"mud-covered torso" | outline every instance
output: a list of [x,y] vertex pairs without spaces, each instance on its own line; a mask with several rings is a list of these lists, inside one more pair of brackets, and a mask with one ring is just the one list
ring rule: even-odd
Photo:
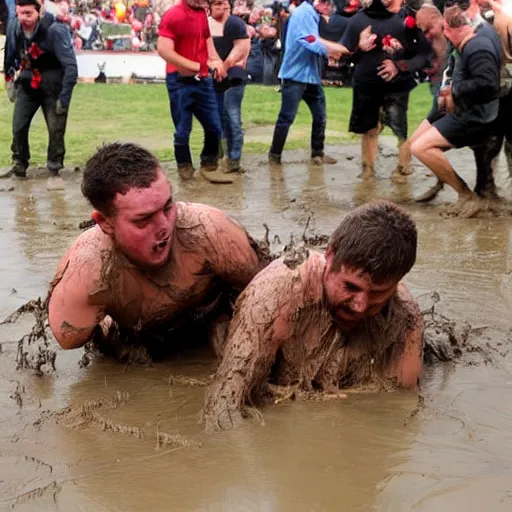
[[179,204],[179,213],[169,262],[156,273],[147,272],[135,266],[118,251],[112,248],[103,252],[101,276],[94,291],[90,296],[91,303],[104,304],[105,313],[110,316],[121,326],[139,330],[163,325],[170,327],[207,315],[218,303],[222,294],[229,289],[211,268],[209,251],[205,244],[207,238],[204,225],[195,207],[187,204]]
[[375,317],[365,319],[354,329],[349,332],[342,332],[333,321],[323,302],[320,290],[324,263],[323,256],[311,251],[306,265],[309,271],[299,271],[302,277],[299,285],[302,292],[296,294],[296,304],[292,314],[293,334],[280,348],[272,373],[272,380],[279,385],[300,385],[306,392],[318,389],[333,392],[338,389],[356,386],[377,385],[388,387],[386,370],[390,362],[403,351],[406,332],[414,327],[416,318],[409,305],[402,300],[398,291],[380,314]]

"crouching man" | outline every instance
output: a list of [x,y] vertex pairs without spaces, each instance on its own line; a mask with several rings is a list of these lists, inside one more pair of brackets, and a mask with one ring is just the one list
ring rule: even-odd
[[97,341],[104,352],[122,359],[133,353],[127,347],[144,347],[142,361],[147,354],[152,358],[164,355],[182,345],[188,345],[200,334],[221,334],[220,318],[227,324],[230,299],[244,288],[265,264],[265,257],[259,258],[257,246],[242,227],[220,210],[205,205],[175,202],[171,185],[155,157],[143,148],[134,144],[112,143],[101,148],[87,163],[83,175],[82,192],[94,208],[92,216],[96,226],[82,233],[60,263],[50,292],[49,307],[49,325],[62,348],[70,349],[80,347],[90,340]]
[[418,306],[401,280],[415,264],[417,245],[417,232],[414,222],[403,210],[391,203],[382,201],[362,206],[346,216],[331,238],[325,255],[311,250],[300,264],[290,264],[286,257],[274,261],[255,278],[239,297],[230,326],[223,358],[205,398],[204,417],[207,431],[231,428],[248,415],[247,404],[260,404],[284,395],[316,393],[344,397],[342,391],[352,387],[388,388],[393,387],[416,388],[422,367],[423,337],[424,326]]

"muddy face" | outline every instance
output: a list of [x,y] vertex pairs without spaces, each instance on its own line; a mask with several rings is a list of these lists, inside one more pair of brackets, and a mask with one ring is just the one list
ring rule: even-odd
[[394,279],[380,283],[373,282],[370,276],[360,270],[352,268],[346,265],[342,265],[340,270],[336,271],[332,270],[332,254],[326,253],[326,267],[323,278],[324,299],[335,322],[343,329],[350,329],[354,327],[364,318],[378,315],[389,301],[397,289],[398,281]]
[[118,194],[114,201],[115,214],[105,218],[99,223],[103,230],[112,237],[117,248],[131,261],[142,268],[153,268],[161,266],[167,262],[170,252],[177,214],[177,208],[173,201],[172,188],[167,177],[163,172],[159,171],[157,178],[148,188],[132,188],[124,195]]

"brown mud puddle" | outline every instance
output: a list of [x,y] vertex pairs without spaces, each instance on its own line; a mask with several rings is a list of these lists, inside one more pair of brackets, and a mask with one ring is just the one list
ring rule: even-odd
[[[351,394],[347,400],[323,402],[282,402],[263,411],[264,427],[252,421],[233,431],[205,437],[198,422],[204,391],[214,367],[212,359],[197,353],[150,366],[125,366],[101,359],[82,369],[78,364],[83,353],[57,350],[56,371],[39,377],[29,370],[16,370],[17,342],[33,323],[30,315],[0,327],[0,510],[33,511],[245,510],[286,511],[334,510],[353,511],[510,511],[512,504],[512,381],[508,339],[512,290],[510,246],[511,221],[507,218],[442,219],[438,211],[455,196],[444,190],[432,205],[415,205],[410,199],[434,182],[424,169],[417,169],[409,184],[397,186],[387,180],[395,163],[388,146],[383,151],[378,179],[372,185],[359,183],[359,147],[345,146],[328,151],[341,162],[323,169],[308,167],[305,153],[288,153],[282,169],[269,169],[260,157],[249,156],[244,167],[249,171],[232,185],[214,187],[200,178],[177,188],[178,199],[210,203],[231,212],[259,239],[265,235],[263,220],[283,244],[306,229],[329,234],[349,209],[373,197],[385,197],[406,205],[418,223],[420,238],[419,259],[407,282],[429,309],[434,289],[439,294],[434,313],[455,322],[451,329],[430,332],[432,338],[458,336],[467,350],[460,364],[439,364],[425,368],[422,386],[423,408],[414,393]],[[66,191],[48,193],[39,177],[21,183],[9,181],[0,196],[0,287],[2,320],[28,300],[43,296],[60,256],[76,236],[78,223],[88,216],[89,209],[79,192],[80,175],[65,172]],[[449,155],[465,179],[474,184],[474,166],[470,152],[461,151]],[[498,184],[505,184],[505,169],[498,168]]]

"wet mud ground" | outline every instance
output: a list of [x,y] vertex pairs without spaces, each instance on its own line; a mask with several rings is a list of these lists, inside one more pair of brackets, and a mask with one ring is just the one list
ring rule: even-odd
[[[359,149],[356,145],[330,149],[341,163],[320,169],[305,165],[305,152],[286,153],[282,170],[270,170],[261,156],[245,160],[246,174],[232,185],[214,186],[199,178],[180,187],[174,170],[169,170],[179,199],[213,204],[233,214],[258,238],[264,235],[264,223],[285,242],[292,232],[301,236],[308,218],[313,232],[329,234],[348,210],[374,197],[385,197],[407,206],[418,223],[420,245],[418,261],[407,280],[415,296],[426,298],[434,290],[440,294],[437,310],[459,323],[470,322],[474,328],[483,327],[481,345],[503,343],[503,354],[491,364],[439,364],[425,369],[422,381],[423,407],[419,409],[416,393],[351,394],[347,400],[330,402],[285,402],[263,410],[264,427],[253,421],[233,431],[206,437],[197,422],[206,384],[214,369],[213,359],[193,352],[174,360],[149,366],[125,366],[105,360],[94,361],[85,369],[78,365],[83,351],[57,352],[56,373],[40,377],[27,370],[16,370],[17,341],[33,324],[30,315],[0,328],[0,510],[31,511],[139,511],[154,510],[331,511],[512,511],[512,368],[505,339],[511,326],[512,292],[510,218],[444,219],[438,215],[443,204],[454,200],[454,194],[444,190],[432,205],[416,205],[409,200],[433,184],[433,178],[419,166],[408,185],[396,186],[387,179],[393,167],[392,149],[387,140],[380,157],[379,179],[372,185],[359,183]],[[23,182],[0,182],[0,313],[3,318],[30,299],[44,295],[59,258],[78,234],[77,224],[88,216],[90,210],[79,192],[80,174],[72,171],[63,174],[67,186],[64,192],[46,192],[43,174]],[[472,154],[465,150],[449,154],[452,161],[470,183],[475,183]],[[504,166],[498,167],[497,180],[505,197],[511,196]]]

